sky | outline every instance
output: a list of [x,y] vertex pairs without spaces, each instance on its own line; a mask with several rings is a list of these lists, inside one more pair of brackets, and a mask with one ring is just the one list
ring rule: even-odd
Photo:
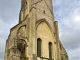
[[[79,57],[80,49],[80,39],[79,41],[80,37],[80,27],[79,29],[80,23],[80,0],[53,0],[53,9],[54,13],[55,21],[58,21],[59,32],[60,40],[62,43],[68,54],[69,58],[69,60],[80,60],[80,55]],[[5,47],[6,39],[7,39],[10,32],[10,28],[14,26],[18,23],[19,19],[19,15],[21,0],[0,0],[0,60],[4,60],[4,55]]]

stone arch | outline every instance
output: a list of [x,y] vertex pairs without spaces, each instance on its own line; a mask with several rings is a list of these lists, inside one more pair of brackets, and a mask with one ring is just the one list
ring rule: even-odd
[[[22,59],[26,58],[28,49],[28,39],[26,35],[26,31],[27,33],[26,28],[27,28],[26,25],[23,25],[19,27],[17,31],[17,49],[21,52],[21,56],[20,59]],[[22,33],[22,34],[21,35],[21,33]]]
[[22,55],[25,55],[25,50],[27,46],[27,44],[25,40],[21,39],[19,39],[17,43],[17,47],[19,51],[20,51]]
[[42,40],[41,38],[37,38],[37,56],[40,57],[41,57],[41,52],[42,42],[41,44]]
[[[49,58],[49,52],[48,43],[51,42],[53,43],[51,44],[54,44],[55,38],[53,33],[52,32],[50,25],[46,22],[44,21],[46,20],[41,20],[35,23],[37,23],[37,28],[36,26],[37,32],[37,38],[41,38],[42,42],[42,50],[43,54],[42,52],[43,57],[48,58]],[[45,48],[44,49],[44,47],[45,47]]]
[[38,25],[43,22],[45,22],[48,26],[53,34],[54,34],[54,33],[51,26],[50,25],[44,17],[43,19],[41,19],[37,21],[36,22],[36,30],[38,26]]
[[49,49],[49,59],[52,60],[52,42],[50,42],[48,43]]
[[26,25],[23,25],[19,27],[18,30],[21,28],[25,26],[26,28]]
[[18,28],[17,33],[17,38],[20,39],[24,38],[25,37],[26,25],[22,25],[22,26]]

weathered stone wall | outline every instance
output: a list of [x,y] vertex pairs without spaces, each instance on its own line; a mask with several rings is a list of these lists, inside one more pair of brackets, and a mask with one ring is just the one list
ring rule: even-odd
[[53,54],[52,52],[53,57],[56,57],[54,56],[55,54],[55,50],[56,52],[55,47],[55,43],[54,45],[55,39],[54,34],[52,33],[48,25],[44,22],[42,22],[42,24],[41,22],[37,28],[37,38],[41,38],[42,42],[42,54],[41,52],[42,57],[49,58],[49,46],[48,46],[50,41],[51,43],[52,41],[52,50]]
[[[59,39],[58,27],[58,23],[54,21],[54,17],[52,7],[52,0],[22,0],[20,13],[19,16],[19,24],[18,24],[12,28],[11,29],[10,34],[6,42],[5,53],[5,55],[4,60],[11,60],[12,55],[14,58],[12,59],[16,60],[14,59],[18,60],[22,60],[20,59],[18,58],[20,57],[24,60],[23,58],[26,58],[26,60],[49,60],[49,43],[52,43],[52,59],[55,60],[68,60],[68,56],[65,49],[64,48],[62,44]],[[41,46],[41,57],[37,57],[37,39],[40,38],[42,42],[40,43],[42,43]]]

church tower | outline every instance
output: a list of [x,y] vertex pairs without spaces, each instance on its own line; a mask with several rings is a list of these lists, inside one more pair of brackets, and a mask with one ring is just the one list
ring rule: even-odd
[[67,53],[59,39],[58,26],[58,22],[54,20],[54,17],[52,5],[52,0],[21,0],[21,8],[19,16],[19,23],[15,26],[12,28],[11,28],[9,36],[7,40],[6,41],[5,53],[4,60],[68,60],[68,56]]

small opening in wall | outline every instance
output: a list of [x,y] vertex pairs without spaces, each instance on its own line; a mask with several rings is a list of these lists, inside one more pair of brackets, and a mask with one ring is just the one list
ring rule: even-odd
[[52,42],[49,42],[49,59],[52,60]]
[[26,4],[27,6],[27,1]]
[[37,40],[37,56],[40,57],[41,57],[41,39],[39,37]]
[[60,48],[62,51],[62,47],[60,43]]
[[45,10],[43,12],[45,15]]
[[25,2],[25,5],[27,5],[27,2]]

